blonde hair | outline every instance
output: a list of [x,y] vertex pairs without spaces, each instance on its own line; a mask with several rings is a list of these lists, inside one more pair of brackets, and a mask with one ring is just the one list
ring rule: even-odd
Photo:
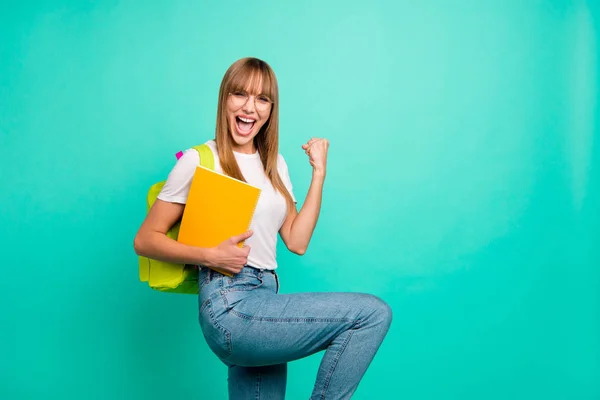
[[221,83],[218,103],[215,140],[217,145],[218,155],[223,172],[227,175],[240,180],[246,181],[236,161],[232,148],[232,138],[229,130],[226,111],[229,93],[241,90],[253,91],[257,94],[263,94],[267,96],[273,101],[269,118],[253,140],[258,152],[267,177],[277,192],[281,193],[286,200],[288,211],[295,207],[291,196],[280,177],[277,169],[279,132],[278,131],[279,109],[277,80],[272,69],[266,62],[256,58],[249,57],[241,59],[232,64],[226,72]]

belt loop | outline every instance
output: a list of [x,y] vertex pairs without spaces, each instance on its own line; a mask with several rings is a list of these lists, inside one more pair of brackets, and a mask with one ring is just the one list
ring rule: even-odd
[[207,282],[210,282],[211,280],[211,275],[212,269],[207,267],[206,266],[207,270]]

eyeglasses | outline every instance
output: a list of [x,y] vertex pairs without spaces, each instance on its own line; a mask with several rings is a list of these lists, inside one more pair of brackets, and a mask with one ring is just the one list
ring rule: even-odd
[[247,93],[243,91],[236,91],[228,94],[232,100],[232,104],[236,107],[240,107],[244,106],[248,102],[250,98],[254,98],[254,105],[259,112],[267,111],[273,102],[268,96],[264,95],[251,96]]

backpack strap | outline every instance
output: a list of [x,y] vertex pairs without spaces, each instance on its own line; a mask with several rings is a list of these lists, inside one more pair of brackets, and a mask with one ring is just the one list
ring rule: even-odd
[[[199,154],[200,160],[200,165],[204,167],[209,169],[214,170],[214,156],[212,151],[209,146],[205,144],[201,144],[193,147]],[[175,155],[178,161],[183,155],[183,151],[179,151]]]
[[204,144],[192,147],[198,152],[200,159],[200,165],[211,170],[214,170],[214,156],[212,151],[209,145]]

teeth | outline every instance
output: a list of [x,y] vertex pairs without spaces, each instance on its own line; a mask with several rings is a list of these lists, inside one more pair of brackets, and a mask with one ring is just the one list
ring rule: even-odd
[[251,119],[250,119],[239,117],[240,120],[244,122],[250,123],[251,122],[255,122],[255,120]]

